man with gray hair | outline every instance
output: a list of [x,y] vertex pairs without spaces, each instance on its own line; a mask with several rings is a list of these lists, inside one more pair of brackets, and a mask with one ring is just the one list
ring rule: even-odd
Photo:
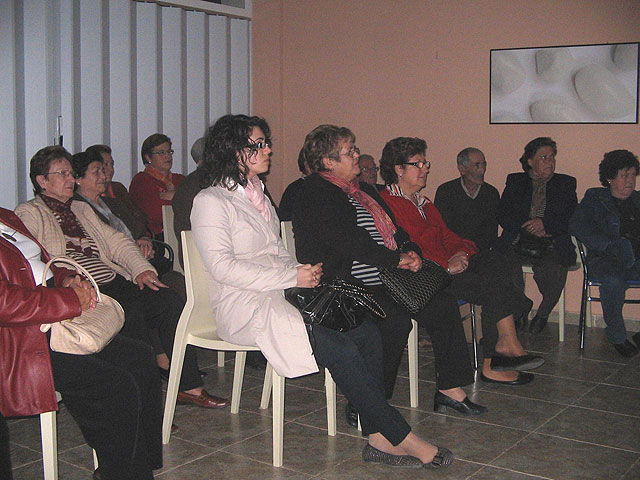
[[448,228],[461,237],[473,240],[481,251],[491,248],[496,241],[498,232],[497,210],[500,199],[500,195],[496,188],[484,181],[487,163],[482,151],[473,147],[469,147],[462,150],[457,156],[457,167],[460,173],[460,177],[440,185],[436,192],[434,204],[441,214]]

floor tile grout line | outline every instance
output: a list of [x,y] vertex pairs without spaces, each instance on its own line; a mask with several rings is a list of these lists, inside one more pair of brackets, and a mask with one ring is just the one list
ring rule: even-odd
[[583,440],[556,435],[550,433],[542,432],[531,432],[538,435],[570,441],[602,448],[606,448],[620,451],[637,455],[640,455],[640,451],[629,450],[629,449],[607,445],[600,444]]

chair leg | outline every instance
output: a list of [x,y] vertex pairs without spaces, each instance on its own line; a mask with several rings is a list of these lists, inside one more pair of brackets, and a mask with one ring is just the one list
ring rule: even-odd
[[[588,327],[592,327],[594,326],[593,317],[592,319],[591,301],[587,301],[586,310],[586,326]],[[591,295],[591,287],[587,285],[587,296],[590,297]]]
[[589,288],[586,277],[583,282],[583,287],[581,301],[581,308],[580,312],[579,323],[580,351],[584,350],[585,331],[585,327],[586,317],[588,315],[587,311],[589,303],[588,299],[589,293]]
[[325,368],[325,389],[327,405],[327,418],[328,436],[336,436],[336,386],[331,374],[327,368]]
[[264,378],[263,387],[260,406],[259,408],[263,410],[268,408],[272,389],[272,384],[273,370],[272,365],[268,363],[265,370],[265,374]]
[[475,305],[471,304],[470,303],[471,324],[472,340],[474,360],[474,369],[478,371],[478,352],[477,341],[476,320]]
[[225,359],[225,352],[223,351],[218,351],[218,367],[220,368],[224,367]]
[[418,407],[418,325],[416,321],[412,319],[412,329],[408,338],[408,351],[409,373],[410,399],[410,405],[413,409]]
[[162,428],[162,438],[163,444],[168,444],[170,439],[171,431],[171,426],[174,418],[176,402],[184,359],[187,344],[185,340],[183,344],[174,345],[174,348],[168,382]]
[[279,375],[274,370],[273,375],[273,435],[272,439],[273,447],[273,467],[281,467],[283,463],[283,439],[284,417],[284,405],[285,383],[285,378]]
[[231,414],[237,414],[239,411],[240,398],[242,392],[242,388],[247,351],[236,351],[233,384],[232,390],[231,409]]
[[56,411],[51,411],[40,414],[40,422],[44,479],[47,480],[58,480],[57,445],[57,437],[56,432],[57,428],[56,421]]
[[565,315],[565,288],[563,288],[559,301],[558,306],[558,314],[559,318],[558,322],[559,326],[559,341],[564,343],[564,337]]

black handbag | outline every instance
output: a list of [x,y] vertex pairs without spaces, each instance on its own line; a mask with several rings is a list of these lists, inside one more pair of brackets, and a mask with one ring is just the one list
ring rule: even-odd
[[552,245],[552,239],[547,237],[539,237],[523,230],[520,233],[518,241],[514,245],[515,252],[520,255],[532,258],[542,258]]
[[349,283],[339,279],[335,279],[324,282],[315,288],[307,288],[293,287],[284,290],[285,299],[301,312],[305,325],[318,325],[341,332],[346,332],[360,326],[365,320],[374,316],[386,319],[386,313],[374,299],[371,293],[363,287]]
[[394,268],[380,268],[380,279],[387,289],[389,293],[396,302],[406,308],[410,313],[415,314],[424,309],[434,295],[439,291],[448,286],[451,280],[451,276],[448,271],[437,263],[429,259],[423,259],[421,268],[417,273],[406,269]]

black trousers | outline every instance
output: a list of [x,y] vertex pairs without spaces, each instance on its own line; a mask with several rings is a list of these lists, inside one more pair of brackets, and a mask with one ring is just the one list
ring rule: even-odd
[[[528,313],[532,306],[532,301],[524,295],[523,289],[517,288],[513,280],[513,266],[504,255],[495,251],[487,250],[471,256],[468,267],[464,272],[452,276],[452,283],[444,290],[457,299],[462,299],[473,304],[482,306],[482,324],[483,338],[482,345],[484,359],[494,356],[498,337],[497,322],[509,315],[514,314]],[[520,271],[519,279],[522,279],[520,266],[516,264],[516,268]]]
[[87,443],[96,450],[103,480],[153,480],[152,470],[162,467],[162,454],[161,431],[163,410],[160,378],[151,346],[119,334],[101,352],[90,355],[72,355],[50,351],[55,386],[71,415],[78,424]]
[[9,433],[6,421],[1,412],[0,413],[0,479],[7,480],[12,480],[12,468],[10,456]]
[[[424,310],[413,316],[416,321],[427,330],[431,337],[434,351],[437,388],[442,390],[467,385],[473,383],[473,372],[456,298],[440,291],[430,302]],[[386,398],[391,398],[399,367],[411,328],[411,314],[392,299],[386,291],[384,286],[369,287],[374,292],[376,301],[381,305],[387,315],[386,319],[376,323],[379,329],[382,340],[383,354],[384,389]]]
[[[100,286],[101,291],[117,300],[122,306],[125,312],[125,325],[121,333],[127,336],[149,342],[148,329],[157,329],[160,341],[165,352],[171,358],[177,325],[184,303],[176,292],[167,288],[161,288],[158,292],[146,287],[142,290],[135,284],[118,275],[113,281],[106,285]],[[189,390],[204,385],[199,373],[196,356],[196,349],[192,346],[187,346],[179,387],[181,391]]]
[[[537,310],[537,315],[544,317],[548,317],[557,303],[560,297],[566,281],[568,271],[568,267],[562,265],[561,260],[555,250],[551,249],[541,258],[535,259],[517,254],[511,246],[506,252],[507,257],[513,262],[518,265],[531,265],[533,272],[533,278],[542,296],[542,300]],[[514,280],[519,289],[523,292],[525,287],[523,275],[519,275]]]
[[329,369],[334,380],[342,392],[359,413],[364,436],[379,432],[394,445],[398,445],[407,436],[411,429],[399,412],[386,401],[383,386],[383,359],[381,339],[378,330],[372,323],[367,321],[357,328],[345,333],[338,332],[321,326],[307,327],[318,365]]

